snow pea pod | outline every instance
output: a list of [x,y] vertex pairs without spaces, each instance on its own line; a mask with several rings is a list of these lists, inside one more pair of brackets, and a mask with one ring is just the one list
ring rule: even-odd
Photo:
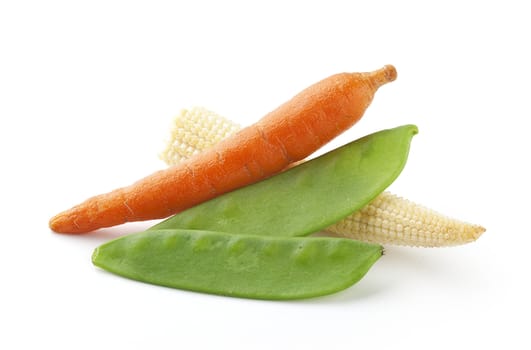
[[226,194],[177,214],[151,228],[154,229],[193,229],[257,235],[284,236],[303,236],[324,229],[365,206],[393,182],[403,169],[408,156],[411,139],[419,131],[415,125],[405,125],[377,132],[357,140],[268,179]]
[[158,285],[207,293],[246,298],[279,300],[309,298],[333,293],[344,289],[359,281],[382,254],[381,246],[347,239],[319,237],[314,238],[298,237],[263,237],[251,235],[238,235],[217,232],[186,230],[150,230],[122,237],[101,245],[94,252],[92,259],[95,265],[114,273],[128,278]]

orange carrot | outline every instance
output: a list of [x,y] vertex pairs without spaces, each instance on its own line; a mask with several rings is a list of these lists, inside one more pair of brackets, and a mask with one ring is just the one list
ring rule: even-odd
[[342,73],[331,76],[309,87],[255,123],[216,145],[208,151],[203,152],[178,165],[154,173],[129,186],[90,198],[84,202],[53,217],[48,224],[53,231],[64,233],[81,233],[128,222],[164,218],[222,194],[261,180],[281,171],[292,163],[305,158],[358,121],[370,103],[377,89],[382,85],[396,79],[396,69],[389,64],[378,71],[364,73]]

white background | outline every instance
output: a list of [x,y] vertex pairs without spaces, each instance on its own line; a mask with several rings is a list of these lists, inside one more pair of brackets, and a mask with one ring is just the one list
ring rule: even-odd
[[[529,13],[524,1],[449,1],[271,2],[196,1],[191,5],[157,1],[50,1],[0,1],[0,147],[1,157],[0,348],[5,349],[173,349],[209,348],[226,349],[348,349],[361,347],[403,349],[492,348],[529,349],[530,286],[529,161],[530,78]],[[47,227],[48,218],[90,196],[128,184],[164,166],[158,158],[173,117],[182,108],[200,105],[248,125],[310,84],[339,71],[370,71],[389,63],[397,66],[398,80],[381,88],[363,119],[328,148],[374,131],[409,123],[417,124],[421,132],[414,138],[408,165],[389,190],[448,215],[485,226],[488,230],[477,242],[456,248],[424,249],[386,246],[386,253],[360,282],[342,293],[294,303],[235,299],[162,288],[123,279],[94,268],[90,259],[93,249],[109,239],[147,227],[153,222],[132,224],[78,236],[53,234]]]

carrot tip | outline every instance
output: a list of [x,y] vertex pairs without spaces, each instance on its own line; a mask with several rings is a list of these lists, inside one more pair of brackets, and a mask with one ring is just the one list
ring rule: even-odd
[[58,215],[57,215],[50,219],[48,224],[50,229],[55,232],[60,232],[61,228],[61,217]]
[[53,231],[57,233],[78,233],[83,232],[79,230],[79,229],[72,220],[70,216],[69,216],[64,213],[60,213],[49,220],[49,228]]

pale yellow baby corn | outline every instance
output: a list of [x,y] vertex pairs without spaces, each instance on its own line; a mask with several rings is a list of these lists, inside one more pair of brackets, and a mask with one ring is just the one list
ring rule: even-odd
[[241,129],[239,125],[227,119],[220,116],[213,112],[201,107],[195,107],[189,110],[183,109],[175,119],[172,127],[171,134],[164,151],[160,154],[160,158],[169,165],[177,164],[183,160],[208,148]]
[[[470,224],[444,216],[434,211],[389,193],[384,192],[359,211],[324,230],[340,236],[359,240],[383,244],[387,244],[428,247],[439,247],[459,245],[474,241],[486,230],[482,227]],[[165,150],[159,156],[169,165],[174,165],[187,158],[204,150],[239,130],[239,126],[231,121],[203,108],[197,107],[190,110],[182,110],[175,120],[170,139]]]
[[474,241],[485,231],[484,227],[467,223],[447,217],[432,210],[387,192],[383,192],[370,203],[360,210],[337,223],[324,230],[341,236],[369,242],[384,244],[431,247],[454,246]]

